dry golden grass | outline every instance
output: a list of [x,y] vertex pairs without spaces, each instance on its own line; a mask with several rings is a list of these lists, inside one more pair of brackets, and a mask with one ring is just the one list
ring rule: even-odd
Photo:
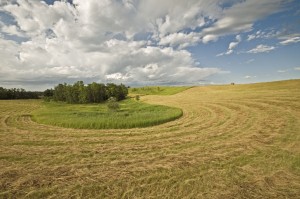
[[0,198],[299,198],[300,192],[300,80],[248,85],[195,87],[172,96],[145,96],[140,99],[149,103],[160,104],[182,108],[184,112],[183,117],[175,121],[149,128],[118,130],[90,130],[68,129],[38,124],[31,121],[30,113],[39,107],[42,102],[33,100],[13,101],[0,101]]

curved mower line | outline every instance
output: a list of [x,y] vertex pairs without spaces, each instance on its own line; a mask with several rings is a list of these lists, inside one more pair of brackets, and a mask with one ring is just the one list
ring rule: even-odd
[[195,87],[172,96],[146,96],[142,99],[148,103],[180,107],[184,113],[180,119],[147,128],[125,129],[74,129],[42,125],[31,121],[27,115],[41,106],[40,102],[32,100],[8,101],[0,101],[0,197],[7,198],[68,198],[72,197],[101,198],[258,198],[298,198],[300,187],[300,150],[299,146],[300,118],[300,80],[247,85]]

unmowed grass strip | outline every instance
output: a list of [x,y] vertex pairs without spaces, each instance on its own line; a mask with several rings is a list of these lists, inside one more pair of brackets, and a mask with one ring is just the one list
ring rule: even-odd
[[174,87],[162,86],[145,86],[147,87],[131,88],[129,89],[129,93],[132,94],[149,95],[173,95],[181,92],[193,87],[189,86]]
[[49,103],[45,102],[43,107],[33,112],[32,118],[35,121],[42,124],[53,125],[62,127],[82,129],[124,129],[131,128],[146,127],[160,124],[174,120],[182,116],[182,109],[158,105],[154,105],[146,104],[142,102],[138,102],[131,99],[128,99],[120,102],[120,109],[113,111],[108,109],[106,103],[98,104],[86,104],[82,105],[78,104],[69,104],[54,102]]

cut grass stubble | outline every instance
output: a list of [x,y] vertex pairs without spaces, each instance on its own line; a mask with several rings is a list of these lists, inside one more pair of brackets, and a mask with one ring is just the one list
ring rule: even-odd
[[[38,124],[30,119],[29,114],[46,105],[40,100],[0,100],[0,198],[144,198],[238,198],[258,198],[299,199],[300,187],[300,80],[245,85],[232,85],[195,87],[174,95],[166,96],[151,95],[143,96],[141,101],[149,103],[181,108],[184,114],[179,120],[147,128],[105,130],[64,128]],[[69,113],[76,112],[82,117],[97,116],[101,106],[95,105],[76,105],[80,111],[74,110],[74,105],[61,104],[62,109],[56,108],[57,112],[64,110]],[[122,105],[119,114],[126,114],[126,106]],[[56,107],[60,104],[48,104]]]

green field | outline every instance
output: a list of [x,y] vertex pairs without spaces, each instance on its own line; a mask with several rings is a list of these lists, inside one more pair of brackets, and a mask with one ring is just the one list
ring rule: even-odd
[[[0,198],[193,198],[225,198],[298,199],[300,194],[300,80],[242,85],[234,85],[194,87],[173,95],[147,95],[142,97],[142,102],[180,108],[183,112],[183,116],[176,120],[152,127],[127,129],[74,129],[36,123],[30,118],[33,113],[44,107],[44,103],[39,100],[22,100],[0,101]],[[69,105],[79,109],[81,105]],[[92,113],[94,105],[90,105]],[[85,112],[88,106],[82,108]]]
[[172,95],[181,92],[193,87],[189,86],[173,87],[163,86],[145,86],[147,87],[130,88],[129,91],[130,94],[148,95]]
[[108,110],[106,103],[98,104],[89,104],[79,105],[60,103],[44,103],[43,107],[33,112],[33,120],[39,123],[71,128],[88,129],[108,129],[129,128],[146,127],[160,124],[177,119],[182,116],[182,112],[180,108],[175,108],[159,105],[153,105],[137,102],[131,99],[128,99],[123,101],[119,102],[120,108],[119,110],[113,111]]

